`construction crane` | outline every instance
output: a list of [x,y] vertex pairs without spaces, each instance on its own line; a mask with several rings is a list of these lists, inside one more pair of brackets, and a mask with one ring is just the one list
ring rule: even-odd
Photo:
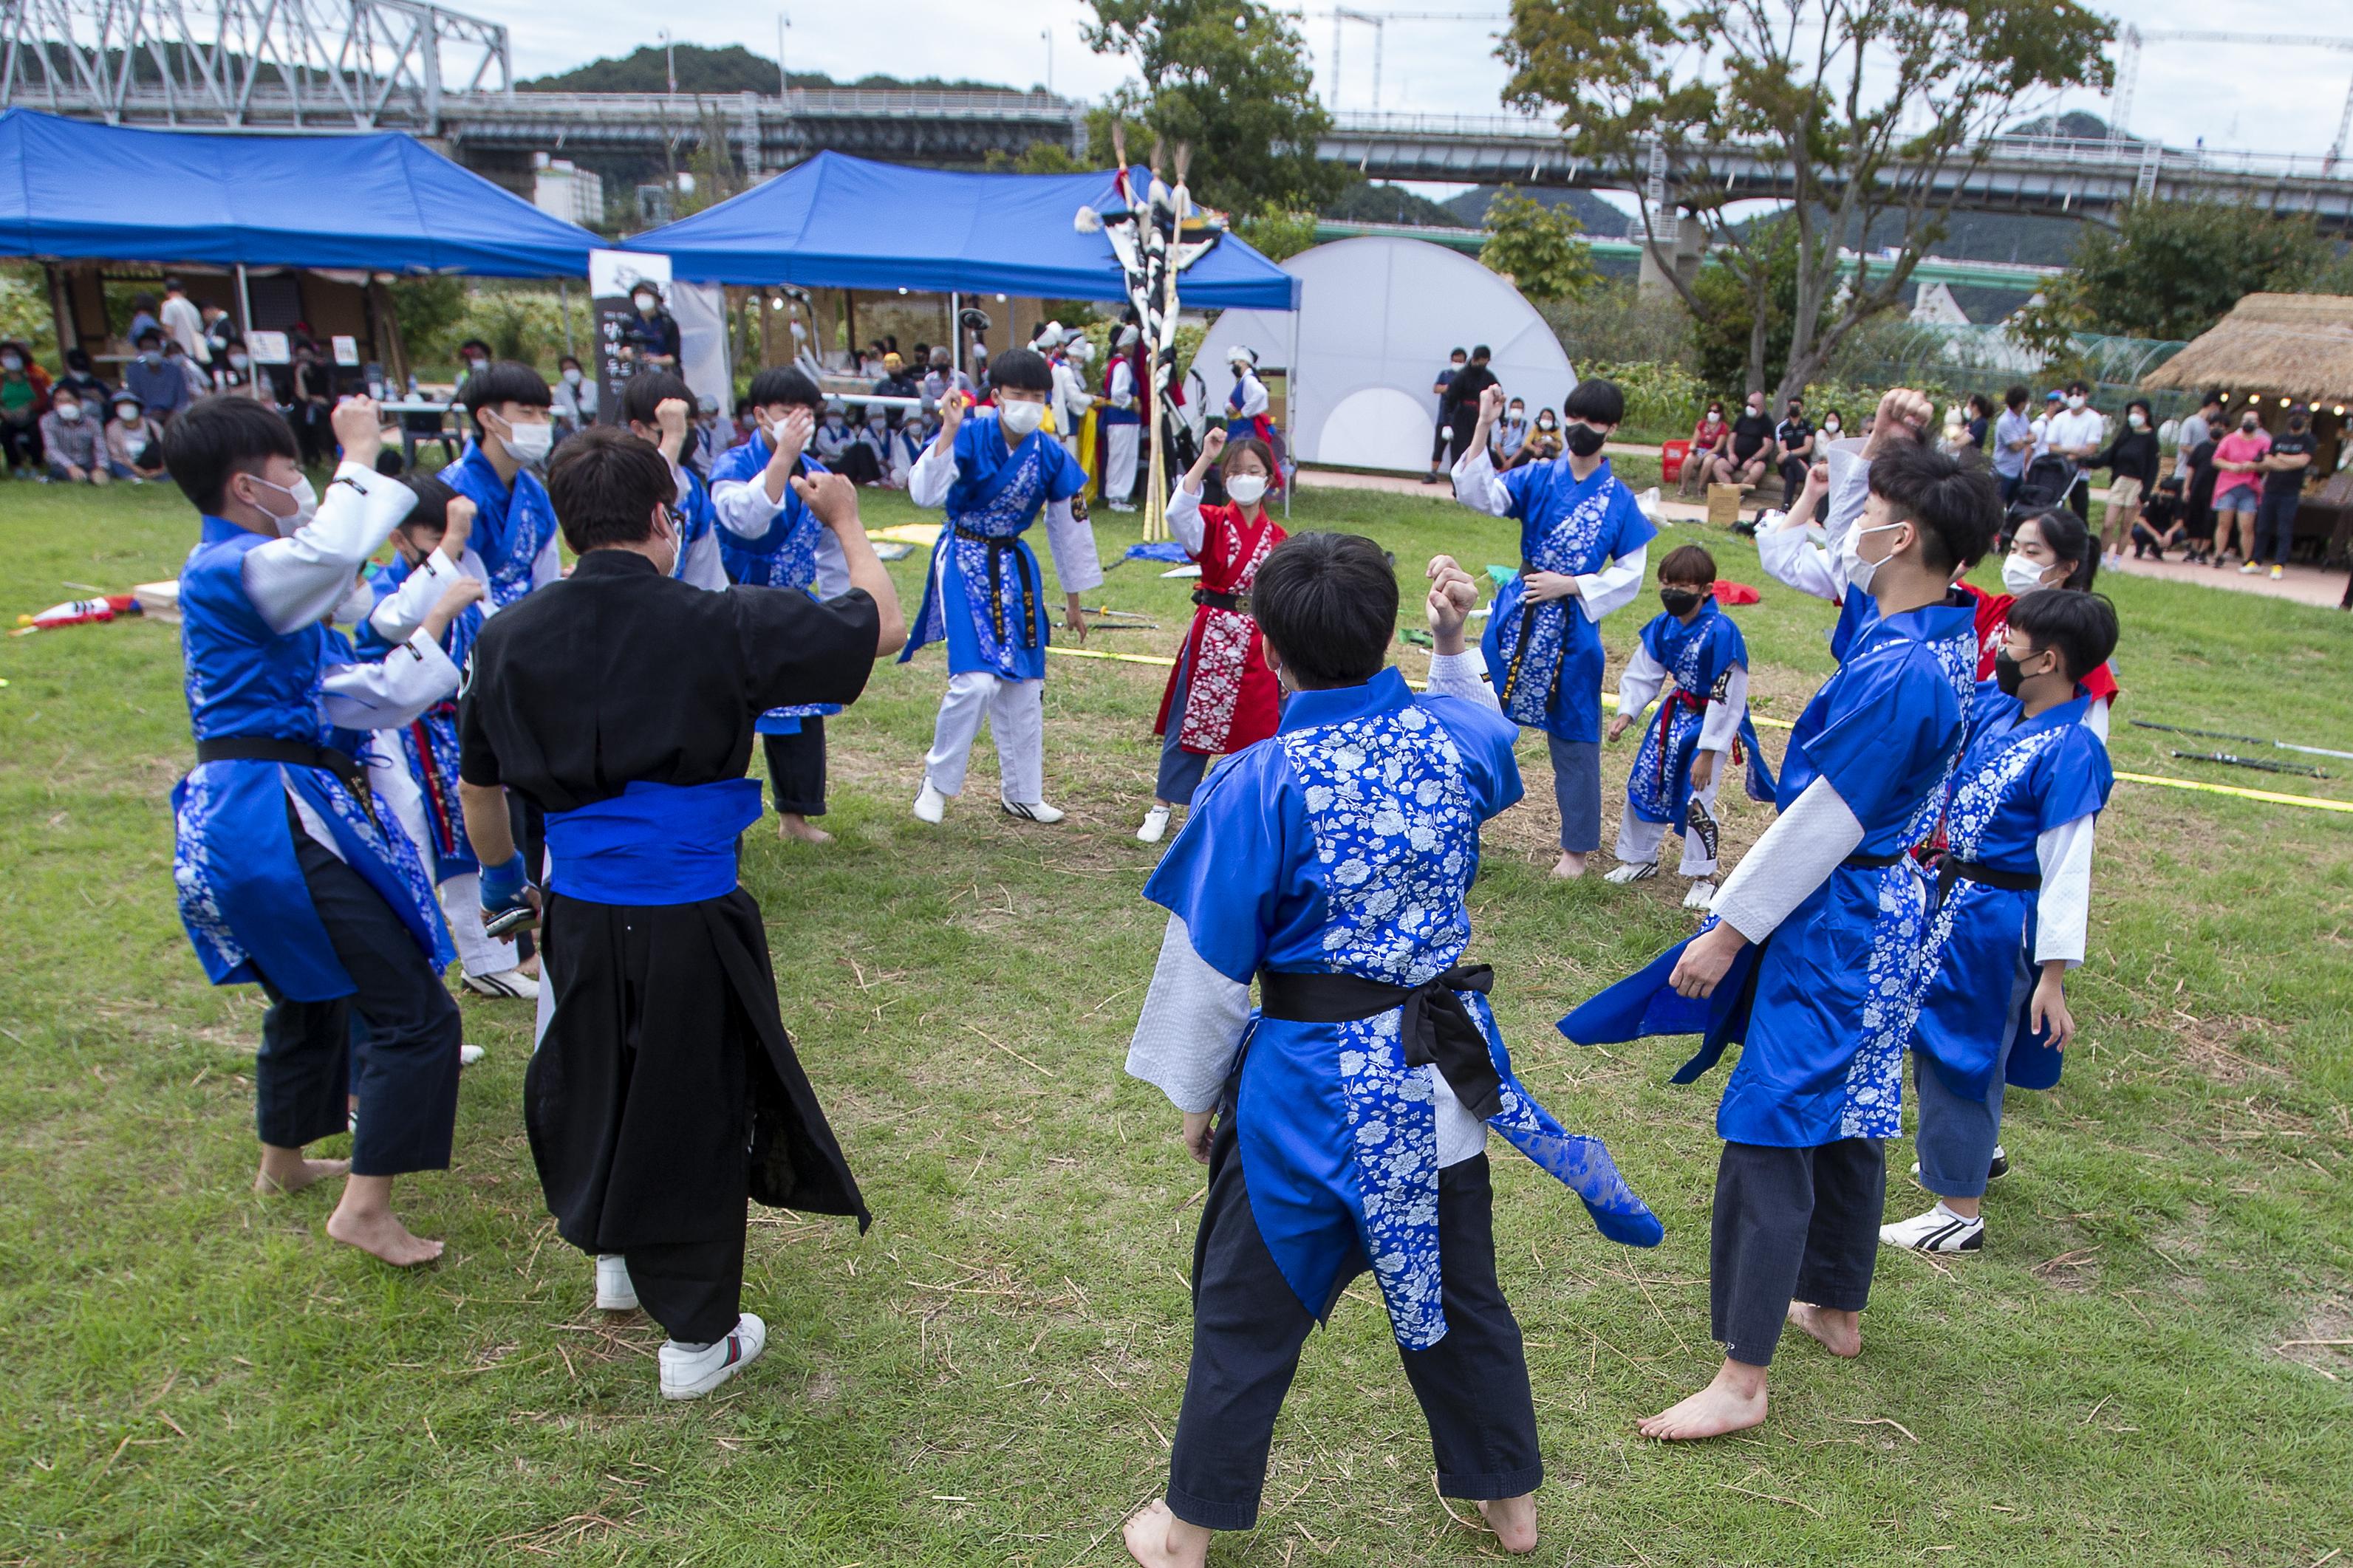
[[[2296,48],[2316,48],[2353,53],[2353,37],[2318,37],[2200,30],[2141,28],[2128,22],[2121,29],[2117,81],[2112,96],[2110,139],[2123,141],[2131,111],[2142,44],[2148,41],[2178,42]],[[2353,132],[2353,89],[2349,91],[2324,167],[2333,169],[2343,156],[2349,132]]]
[[1508,13],[1486,12],[1394,12],[1374,13],[1342,7],[1331,9],[1288,11],[1282,14],[1305,19],[1331,18],[1333,25],[1331,108],[1338,108],[1340,68],[1345,24],[1353,22],[1371,26],[1374,33],[1371,108],[1378,110],[1386,23],[1394,22],[1479,22],[1505,25],[1512,19]]

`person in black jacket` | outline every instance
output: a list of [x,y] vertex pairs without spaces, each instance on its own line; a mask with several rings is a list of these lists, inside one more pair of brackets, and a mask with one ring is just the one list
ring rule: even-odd
[[2189,479],[2186,498],[2188,552],[2185,561],[2191,563],[2207,563],[2212,560],[2216,525],[2212,506],[2213,491],[2220,473],[2212,464],[2221,430],[2214,427],[2189,454]]
[[2125,419],[2105,448],[2086,459],[2085,468],[2105,468],[2112,471],[2101,534],[2103,550],[2110,565],[2122,562],[2124,546],[2141,510],[2143,500],[2155,488],[2161,461],[2151,410],[2147,401],[2137,398],[2127,402]]

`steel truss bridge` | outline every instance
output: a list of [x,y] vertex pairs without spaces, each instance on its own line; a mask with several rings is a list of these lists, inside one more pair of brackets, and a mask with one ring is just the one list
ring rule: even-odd
[[[417,0],[0,0],[0,108],[21,106],[111,123],[242,133],[405,132],[438,140],[470,167],[514,179],[540,154],[658,162],[723,141],[747,174],[758,177],[827,148],[887,160],[964,165],[1045,141],[1086,153],[1085,105],[1041,92],[797,89],[787,94],[595,94],[515,91],[507,28]],[[2134,199],[2244,201],[2269,210],[2310,213],[2325,233],[2353,234],[2353,167],[2333,153],[2268,154],[2172,149],[2152,142],[1999,138],[1982,163],[1959,160],[1937,194],[1961,209],[2110,219]],[[1340,114],[1318,152],[1374,179],[1622,190],[1626,177],[1570,157],[1554,127],[1526,117]],[[1689,153],[1651,187],[1664,204],[1697,185],[1740,199],[1788,199],[1794,174],[1770,150],[1735,144]]]

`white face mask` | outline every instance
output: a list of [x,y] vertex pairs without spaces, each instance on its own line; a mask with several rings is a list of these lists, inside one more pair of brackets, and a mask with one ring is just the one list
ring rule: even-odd
[[543,460],[552,448],[554,433],[552,426],[543,422],[510,424],[507,434],[501,439],[512,456],[520,463],[533,465]]
[[2005,589],[2014,595],[2021,595],[2044,587],[2043,575],[2046,568],[2014,552],[2005,556],[2000,572]]
[[20,357],[12,354],[0,357],[0,367],[11,372],[23,370],[24,363]]
[[2084,395],[2068,395],[2065,401],[2066,407],[2071,411],[2080,411],[2085,406],[2086,399]]
[[1226,480],[1226,489],[1230,499],[1244,509],[1256,506],[1265,494],[1269,481],[1263,475],[1237,475]]
[[640,294],[634,297],[633,303],[639,313],[643,315],[650,315],[657,307],[658,301],[657,297],[648,294]]
[[234,369],[243,370],[249,363],[248,356],[240,353],[228,355],[229,365]]
[[1863,559],[1859,552],[1859,540],[1864,534],[1888,531],[1906,525],[1899,523],[1867,528],[1857,527],[1847,533],[1841,544],[1841,563],[1848,583],[1853,587],[1868,595],[1878,565],[1885,563]]
[[1023,401],[1007,401],[999,405],[999,418],[1006,430],[1018,440],[1026,438],[1041,428],[1048,413],[1044,403]]
[[2145,429],[2147,426],[2147,419],[2138,410],[2128,412],[2127,418],[2128,423],[2133,429],[2137,430]]
[[562,379],[567,384],[575,386],[581,384],[584,379],[584,373],[576,367],[565,369],[562,373]]
[[308,476],[300,477],[293,487],[280,486],[253,474],[248,478],[257,486],[291,498],[294,509],[291,514],[280,514],[258,501],[253,502],[274,519],[281,536],[290,536],[311,521],[315,515],[319,498]]
[[54,405],[55,411],[61,420],[70,423],[77,423],[82,418],[82,409],[79,404],[58,403]]
[[132,406],[124,405],[116,407],[115,413],[117,420],[125,426],[134,426],[140,423],[140,410]]
[[1836,435],[1841,428],[1841,423],[1838,416],[1832,416],[1825,419],[1823,427],[1826,433]]

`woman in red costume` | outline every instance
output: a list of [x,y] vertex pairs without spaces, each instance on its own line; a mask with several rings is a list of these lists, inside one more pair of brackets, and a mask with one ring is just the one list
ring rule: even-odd
[[[1193,619],[1171,676],[1155,728],[1164,738],[1155,803],[1136,834],[1141,842],[1155,843],[1165,836],[1173,808],[1189,805],[1212,756],[1239,751],[1275,734],[1280,700],[1276,678],[1265,662],[1258,627],[1249,612],[1248,596],[1259,565],[1287,535],[1261,504],[1274,473],[1273,455],[1262,441],[1211,429],[1205,437],[1203,452],[1172,493],[1166,514],[1172,535],[1202,567]],[[1217,463],[1230,505],[1202,505],[1205,476]]]

